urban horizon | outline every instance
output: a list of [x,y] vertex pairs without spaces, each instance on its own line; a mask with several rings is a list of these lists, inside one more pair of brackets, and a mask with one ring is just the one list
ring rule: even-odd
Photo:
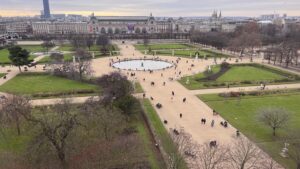
[[[88,16],[92,13],[98,16],[146,16],[151,13],[158,17],[197,17],[208,16],[215,10],[222,11],[224,17],[256,17],[267,14],[279,14],[281,15],[286,14],[289,16],[300,16],[299,10],[296,6],[300,6],[300,3],[292,0],[283,2],[276,1],[278,2],[268,1],[263,3],[257,2],[252,2],[247,0],[242,2],[235,2],[235,0],[218,0],[214,2],[195,2],[191,1],[184,4],[175,0],[168,0],[168,2],[150,1],[146,0],[141,2],[135,2],[132,0],[126,4],[120,1],[113,4],[108,1],[101,4],[92,0],[88,0],[89,3],[82,4],[81,2],[77,1],[70,3],[69,2],[53,0],[49,2],[52,14],[74,14]],[[24,3],[18,0],[17,1],[5,0],[2,4],[2,8],[0,11],[0,16],[5,17],[32,17],[41,15],[41,11],[43,10],[43,5],[41,0],[36,3]],[[223,1],[219,3],[218,1]]]

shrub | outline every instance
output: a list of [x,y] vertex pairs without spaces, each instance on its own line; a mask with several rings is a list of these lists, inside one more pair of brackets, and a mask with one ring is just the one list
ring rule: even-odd
[[84,90],[80,90],[65,92],[49,93],[37,93],[32,95],[32,97],[55,97],[68,95],[81,94],[92,94],[96,92],[95,90],[89,89],[82,89]]
[[229,69],[230,65],[230,64],[226,62],[222,62],[221,67],[221,69]]
[[242,84],[251,84],[256,82],[252,82],[248,80],[243,81],[239,82]]

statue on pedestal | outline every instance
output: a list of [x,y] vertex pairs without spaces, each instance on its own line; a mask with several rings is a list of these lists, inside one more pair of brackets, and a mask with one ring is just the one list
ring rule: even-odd
[[282,157],[287,158],[288,156],[288,148],[287,148],[289,145],[290,144],[285,142],[284,144],[284,148],[282,150],[280,154]]
[[189,76],[186,81],[187,86],[189,84],[190,84]]

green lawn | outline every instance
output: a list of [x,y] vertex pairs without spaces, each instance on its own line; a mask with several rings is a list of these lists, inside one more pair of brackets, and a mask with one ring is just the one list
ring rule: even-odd
[[[0,50],[0,64],[10,64],[11,62],[9,58],[9,51],[7,49],[4,49]],[[29,60],[30,59],[34,59],[36,57],[34,56],[30,56]]]
[[259,68],[251,66],[233,66],[231,69],[219,78],[218,77],[217,81],[222,82],[241,81],[246,81],[244,80],[253,81],[274,80],[276,80],[284,78],[284,76]]
[[164,168],[164,162],[160,159],[158,158],[157,153],[158,153],[154,144],[152,141],[151,135],[145,123],[144,118],[143,120],[141,116],[139,117],[140,119],[135,123],[138,133],[138,134],[144,145],[144,151],[151,166],[151,168],[155,169],[159,169]]
[[[166,153],[170,155],[174,153],[178,153],[176,148],[169,134],[161,120],[157,114],[157,113],[151,104],[150,100],[148,99],[143,99],[142,101],[145,112],[147,117],[151,123],[151,126],[153,126],[155,133],[158,137],[159,138],[162,145],[162,146],[166,152]],[[179,166],[179,169],[187,169],[187,167],[185,163]]]
[[238,129],[244,134],[259,145],[262,148],[269,153],[272,157],[285,166],[290,169],[295,168],[295,165],[289,160],[281,158],[279,154],[283,148],[283,144],[280,140],[285,140],[284,138],[287,134],[287,130],[283,129],[277,130],[278,137],[273,138],[272,134],[272,130],[261,123],[257,119],[258,114],[258,110],[265,107],[277,107],[284,108],[290,112],[290,121],[287,128],[300,131],[300,90],[282,94],[272,94],[261,96],[243,96],[240,100],[234,98],[226,99],[215,94],[211,95],[201,95],[198,97],[215,110],[232,125]]
[[[73,59],[74,53],[66,53],[68,54],[64,54],[64,61],[69,62],[73,61]],[[50,62],[50,57],[48,56],[43,57],[40,61],[39,59],[38,63],[46,63]],[[103,54],[97,51],[93,52],[89,52],[92,54],[93,53],[95,54],[95,58],[98,58],[105,57]]]
[[140,83],[139,82],[135,82],[135,93],[144,93],[144,91]]
[[[72,53],[67,53],[69,54],[64,54],[64,61],[72,61],[73,60],[72,56],[75,54]],[[50,57],[48,56],[43,57],[40,61],[39,59],[38,63],[46,63],[50,62]]]
[[[58,50],[63,51],[73,51],[75,50],[73,46],[70,44],[67,44],[60,46]],[[119,49],[117,45],[113,44],[111,45],[108,46],[108,47],[110,51],[119,51]],[[90,51],[100,51],[100,47],[96,45],[93,45],[90,49]],[[87,47],[86,50],[89,50]]]
[[[215,80],[208,81],[202,79],[206,77],[203,72],[195,75],[183,77],[178,81],[187,88],[191,90],[206,88],[210,88],[227,87],[227,83],[231,86],[248,86],[259,85],[263,82],[267,84],[290,83],[300,81],[299,76],[273,68],[257,64],[239,64],[235,65],[233,64],[230,69]],[[220,66],[218,65],[212,67],[213,74],[214,74],[220,71]],[[189,84],[186,84],[188,78],[189,80]]]
[[[190,58],[190,53],[193,59],[194,57],[195,59],[197,53],[199,52],[199,58],[213,58],[211,57],[221,58],[225,58],[230,56],[226,55],[207,50],[200,50],[190,49],[188,50],[175,50],[174,53],[175,56],[185,57]],[[157,54],[160,55],[166,55],[171,56],[172,54],[172,50],[166,50],[162,51],[157,51]]]
[[147,46],[146,46],[142,44],[136,44],[138,45],[134,45],[137,50],[148,50],[150,48],[153,50],[169,49],[184,49],[193,48],[193,46],[186,44],[150,44]]
[[1,78],[7,74],[4,73],[0,73],[0,78]]
[[30,52],[43,52],[47,49],[44,48],[40,45],[20,45],[20,47],[22,47],[24,49],[28,50]]
[[5,92],[17,94],[21,94],[30,95],[43,93],[64,93],[68,92],[87,91],[95,91],[99,90],[97,86],[89,84],[71,80],[64,78],[58,77],[43,73],[24,73],[18,75],[1,86],[0,87],[0,91]]

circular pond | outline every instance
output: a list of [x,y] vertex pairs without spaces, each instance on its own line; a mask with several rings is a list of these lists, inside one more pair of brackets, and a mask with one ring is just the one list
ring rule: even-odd
[[137,70],[141,71],[148,70],[159,70],[169,68],[173,66],[174,65],[170,63],[165,61],[159,60],[123,60],[125,61],[121,61],[113,63],[113,67],[125,70]]

